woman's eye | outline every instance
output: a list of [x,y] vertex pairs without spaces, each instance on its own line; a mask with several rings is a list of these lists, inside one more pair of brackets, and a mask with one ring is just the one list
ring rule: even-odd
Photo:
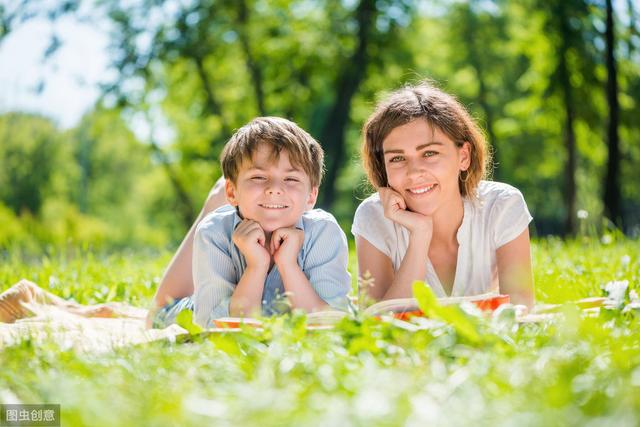
[[427,151],[424,153],[424,157],[432,157],[438,154],[438,152],[432,151]]
[[402,156],[394,156],[388,161],[391,163],[399,162],[404,160],[404,157]]

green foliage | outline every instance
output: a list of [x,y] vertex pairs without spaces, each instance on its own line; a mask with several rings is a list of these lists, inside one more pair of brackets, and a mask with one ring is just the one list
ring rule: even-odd
[[[0,213],[7,226],[0,229],[0,248],[21,247],[36,250],[46,244],[62,245],[67,244],[102,246],[161,245],[167,244],[169,233],[167,223],[180,235],[181,231],[172,220],[171,205],[158,209],[155,205],[167,196],[163,188],[168,186],[166,176],[151,166],[148,148],[137,141],[120,116],[119,111],[97,110],[84,118],[78,128],[71,131],[61,132],[45,119],[24,114],[12,113],[0,117],[0,193]],[[153,225],[162,224],[160,229]]]
[[440,320],[452,326],[458,335],[474,344],[480,343],[481,339],[477,326],[471,317],[467,315],[458,305],[444,306],[439,304],[437,298],[429,286],[423,282],[414,282],[412,287],[414,296],[417,300],[422,311],[429,319]]
[[[356,206],[369,192],[359,156],[362,126],[380,95],[405,83],[429,77],[460,98],[484,128],[495,156],[494,179],[510,183],[522,191],[535,220],[533,232],[540,235],[564,233],[566,218],[575,218],[578,211],[587,212],[589,227],[605,230],[602,198],[607,159],[606,127],[609,111],[605,91],[606,81],[603,4],[582,0],[560,1],[443,1],[428,5],[412,1],[202,0],[174,3],[146,0],[102,0],[95,3],[95,14],[103,13],[114,29],[111,34],[113,81],[104,86],[104,96],[74,129],[62,133],[48,119],[14,112],[0,118],[0,203],[12,210],[12,231],[0,230],[0,245],[74,242],[108,246],[177,244],[196,216],[207,192],[220,174],[218,158],[223,145],[234,130],[257,115],[279,115],[293,119],[321,141],[327,152],[327,187],[335,192],[329,208],[348,231]],[[639,127],[640,67],[635,4],[615,4],[620,110],[621,192],[627,233],[637,233],[640,222],[640,191],[636,184],[636,165],[640,160]],[[31,16],[48,15],[52,20],[79,9],[78,0],[45,6],[29,1],[0,10],[0,40],[15,24]],[[573,108],[577,158],[575,208],[569,207],[566,180],[568,151],[564,144],[568,104]],[[331,198],[323,190],[320,203]]]
[[2,164],[0,171],[0,199],[16,213],[27,212],[34,214],[39,213],[46,195],[55,189],[56,181],[60,175],[55,166],[64,163],[70,159],[64,157],[62,141],[54,125],[47,119],[36,116],[11,113],[0,117],[0,157]]
[[[637,425],[640,420],[640,349],[638,312],[613,309],[598,317],[585,316],[568,305],[558,321],[517,325],[507,318],[482,320],[450,307],[438,307],[424,285],[416,286],[422,306],[435,320],[416,332],[371,318],[343,321],[334,330],[314,331],[304,329],[305,316],[277,317],[266,322],[264,331],[248,328],[242,332],[220,333],[173,342],[161,341],[96,354],[61,348],[52,341],[39,344],[27,338],[16,345],[0,349],[0,397],[32,403],[45,402],[61,404],[64,425],[262,425],[492,425]],[[171,255],[139,252],[101,255],[85,251],[57,251],[39,258],[29,258],[12,251],[0,261],[0,290],[24,276],[60,295],[86,303],[118,300],[144,306],[150,300],[159,275]],[[539,302],[560,302],[600,293],[600,285],[612,280],[627,280],[637,292],[640,282],[640,242],[615,236],[608,244],[592,239],[564,243],[559,240],[542,240],[534,243],[534,271]]]

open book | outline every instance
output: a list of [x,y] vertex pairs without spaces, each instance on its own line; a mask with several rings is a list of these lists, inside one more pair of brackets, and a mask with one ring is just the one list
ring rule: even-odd
[[[416,298],[400,298],[381,301],[374,304],[361,311],[366,316],[380,317],[384,315],[388,315],[402,320],[406,320],[412,317],[424,315],[420,309]],[[493,292],[472,296],[452,297],[438,298],[438,302],[442,305],[460,304],[466,302],[472,303],[480,309],[484,311],[493,311],[503,304],[509,303],[510,299],[508,295],[503,295]],[[332,325],[338,322],[343,318],[351,315],[350,313],[337,310],[326,310],[307,314],[307,318],[308,326],[321,328]],[[259,327],[263,324],[260,320],[252,318],[227,317],[214,320],[216,328],[237,328],[243,325]]]

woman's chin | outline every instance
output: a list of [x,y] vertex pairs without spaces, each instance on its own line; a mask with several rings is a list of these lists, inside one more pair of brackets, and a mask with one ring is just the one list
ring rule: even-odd
[[422,215],[428,216],[432,216],[435,211],[435,206],[427,205],[420,205],[408,204],[407,206],[410,211],[421,214]]

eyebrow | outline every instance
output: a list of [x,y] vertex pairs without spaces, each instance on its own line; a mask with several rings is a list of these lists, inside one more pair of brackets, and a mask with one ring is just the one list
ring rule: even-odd
[[[257,165],[256,165],[247,169],[247,171],[255,171],[253,170],[259,171],[266,172],[269,170],[267,169]],[[303,171],[299,169],[293,168],[291,168],[284,171],[286,173],[300,172],[302,173]]]
[[[433,141],[428,143],[422,144],[416,147],[416,151],[419,151],[431,145],[438,145],[443,146],[444,144],[440,142],[436,141]],[[404,149],[390,149],[384,151],[383,154],[394,153],[404,153]]]

